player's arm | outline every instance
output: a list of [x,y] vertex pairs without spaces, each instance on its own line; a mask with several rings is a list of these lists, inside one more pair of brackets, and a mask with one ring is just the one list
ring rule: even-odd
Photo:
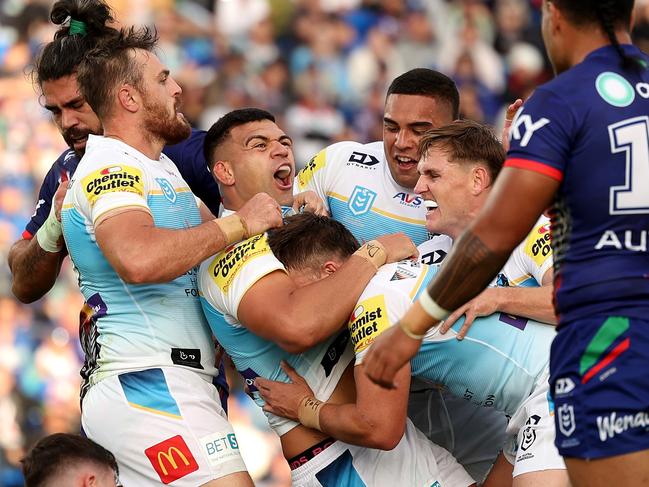
[[281,211],[277,203],[264,192],[255,196],[234,215],[206,222],[194,227],[183,229],[168,229],[156,227],[151,215],[144,206],[133,206],[114,209],[99,217],[96,223],[95,233],[98,245],[111,265],[125,282],[134,284],[167,282],[178,277],[228,245],[281,224]]
[[371,380],[390,388],[396,373],[418,350],[424,333],[454,310],[473,298],[485,288],[503,266],[514,248],[528,233],[540,215],[549,205],[560,184],[559,180],[540,172],[506,166],[497,178],[493,191],[477,218],[456,243],[451,253],[442,265],[440,272],[419,301],[414,304],[396,326],[382,334],[371,347],[364,363]]
[[385,255],[379,262],[374,255],[370,260],[366,253],[372,253],[373,242],[368,242],[345,262],[338,270],[328,277],[300,287],[284,272],[277,271],[269,274],[260,279],[245,293],[238,307],[237,314],[239,321],[250,330],[261,337],[274,342],[289,353],[300,353],[323,341],[340,330],[346,322],[363,290],[380,266],[387,262],[394,262],[414,255],[416,249],[411,240],[402,234],[381,236],[377,239],[385,250]]
[[60,220],[60,213],[63,199],[67,190],[67,178],[64,178],[55,193],[51,193],[50,186],[45,181],[39,194],[39,200],[46,202],[38,207],[30,225],[36,225],[37,216],[41,218],[43,222],[31,239],[21,239],[13,244],[8,255],[8,263],[12,276],[12,292],[20,302],[29,303],[37,300],[44,296],[53,286],[60,271],[62,262],[66,254]]
[[263,410],[300,422],[309,427],[317,429],[341,441],[369,448],[391,450],[398,444],[404,434],[410,378],[410,365],[406,364],[396,375],[397,388],[386,390],[371,382],[366,375],[361,364],[354,367],[354,375],[356,390],[356,402],[346,404],[322,403],[316,400],[307,383],[287,364],[283,363],[282,367],[292,382],[286,383],[257,378],[255,384],[266,404]]

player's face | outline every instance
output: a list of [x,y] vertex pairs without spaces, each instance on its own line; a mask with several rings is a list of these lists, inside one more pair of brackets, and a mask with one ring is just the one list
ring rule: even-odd
[[168,70],[153,53],[141,51],[137,54],[142,60],[143,78],[142,82],[143,96],[143,123],[148,132],[161,139],[167,144],[175,144],[189,137],[192,128],[182,113],[178,111],[180,103],[181,88],[170,75]]
[[237,192],[245,202],[259,192],[266,192],[277,201],[280,205],[289,206],[293,204],[293,182],[295,174],[295,166],[292,148],[292,140],[273,122],[269,120],[262,120],[248,123],[232,128],[226,149],[234,175]]
[[44,81],[41,86],[45,108],[52,114],[54,121],[68,146],[81,156],[83,155],[89,134],[99,135],[103,132],[101,124],[96,115],[79,91],[75,74],[52,80]]
[[472,165],[448,162],[448,155],[440,149],[433,148],[420,161],[418,167],[420,176],[414,191],[423,197],[424,203],[427,208],[426,221],[426,227],[428,231],[447,235],[456,239],[472,220]]
[[383,140],[385,154],[392,177],[402,187],[413,189],[418,179],[417,165],[419,160],[418,147],[420,139],[427,130],[451,123],[453,119],[451,110],[448,104],[427,96],[413,95],[392,94],[387,97],[384,111]]

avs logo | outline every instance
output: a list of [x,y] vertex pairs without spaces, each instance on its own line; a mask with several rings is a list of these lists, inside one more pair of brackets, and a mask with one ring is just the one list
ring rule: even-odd
[[556,380],[554,393],[555,397],[560,397],[568,394],[575,389],[575,384],[571,378],[567,377],[563,377],[565,378],[560,378]]
[[419,196],[403,192],[399,192],[393,196],[393,199],[399,199],[401,204],[408,207],[417,208],[423,203],[423,199]]
[[185,476],[199,469],[198,465],[182,436],[176,435],[143,451],[148,458],[163,484],[168,484]]
[[352,152],[348,161],[350,163],[366,167],[371,167],[376,165],[380,162],[378,158],[374,156],[367,154],[359,152]]
[[550,123],[550,119],[543,117],[534,122],[529,114],[522,114],[522,108],[513,121],[510,133],[510,141],[513,140],[520,141],[520,147],[526,147],[529,143],[534,133]]
[[574,412],[574,408],[572,405],[564,404],[557,409],[558,420],[559,424],[559,429],[562,434],[568,437],[572,435],[576,428]]
[[370,210],[378,194],[366,188],[360,186],[356,186],[353,191],[349,200],[348,207],[354,216],[359,216],[365,214]]
[[536,426],[541,419],[539,415],[532,415],[527,419],[526,424],[522,434],[523,438],[521,442],[521,450],[525,451],[529,449],[533,444],[536,439]]
[[156,182],[159,184],[166,199],[173,204],[176,202],[177,196],[176,192],[171,184],[167,179],[163,178],[156,178]]

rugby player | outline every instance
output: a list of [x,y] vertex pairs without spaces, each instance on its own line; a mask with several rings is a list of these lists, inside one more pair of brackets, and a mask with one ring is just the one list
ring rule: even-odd
[[[238,371],[245,379],[252,397],[260,407],[264,404],[254,386],[254,380],[260,376],[270,379],[289,380],[280,367],[280,360],[286,360],[302,373],[320,399],[346,403],[355,397],[352,366],[353,352],[344,324],[362,290],[386,257],[391,261],[398,255],[392,251],[385,256],[376,243],[381,242],[392,248],[394,237],[379,237],[361,247],[343,225],[328,218],[304,213],[287,218],[284,226],[276,231],[257,236],[215,256],[202,264],[199,275],[202,304],[213,331],[232,359]],[[338,441],[312,428],[269,414],[269,424],[280,437],[283,452],[292,469],[292,486],[313,486],[365,485],[370,486],[406,485],[413,486],[448,485],[461,486],[472,485],[473,481],[446,451],[432,444],[405,418],[406,400],[377,402],[373,405],[388,419],[395,413],[401,418],[401,423],[396,422],[391,436],[368,438],[369,448],[361,448]],[[291,249],[293,262],[303,270],[303,274],[292,279],[280,260],[287,250],[287,242],[297,242]],[[335,256],[320,268],[310,266],[306,256]],[[332,275],[326,279],[314,280],[323,273]],[[407,245],[401,255],[414,251]],[[237,138],[233,129],[232,140]],[[356,268],[352,273],[350,264]]]
[[76,71],[80,91],[101,122],[105,137],[89,136],[85,154],[72,179],[63,203],[62,220],[64,237],[79,278],[88,317],[80,330],[86,356],[82,394],[82,425],[86,435],[115,454],[124,483],[135,485],[156,485],[160,482],[177,485],[244,486],[252,485],[212,380],[217,373],[211,332],[201,312],[196,285],[198,263],[223,248],[273,226],[281,225],[281,208],[268,194],[258,194],[235,214],[203,223],[194,197],[174,165],[161,151],[165,144],[178,142],[189,136],[191,128],[177,107],[181,90],[153,52],[157,40],[149,29],[121,29],[118,35],[98,40],[96,46],[85,54]]
[[375,342],[365,360],[367,374],[380,385],[391,386],[396,371],[416,354],[425,331],[482,290],[500,269],[513,248],[524,238],[542,211],[555,199],[552,216],[552,242],[555,258],[555,304],[559,320],[558,333],[551,350],[551,388],[556,406],[557,447],[565,459],[573,485],[595,487],[608,485],[631,486],[649,485],[649,436],[646,431],[646,413],[649,403],[647,325],[649,306],[649,268],[646,243],[649,210],[647,169],[649,102],[646,95],[649,58],[631,43],[630,30],[633,0],[544,0],[542,29],[545,45],[558,77],[537,89],[514,119],[510,136],[511,146],[504,169],[482,213],[457,242],[453,258],[444,264],[440,277],[398,323]]
[[56,433],[38,441],[21,461],[23,474],[25,479],[25,487],[65,486],[70,487],[117,487],[121,485],[119,481],[119,470],[114,455],[90,439],[81,436],[64,433]]

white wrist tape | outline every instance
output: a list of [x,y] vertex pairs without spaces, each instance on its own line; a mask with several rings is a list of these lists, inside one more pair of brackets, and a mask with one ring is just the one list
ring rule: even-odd
[[41,248],[50,253],[56,253],[61,251],[63,247],[63,243],[58,243],[62,235],[62,226],[60,221],[56,218],[54,200],[48,217],[36,233],[36,238]]
[[426,313],[431,317],[438,321],[442,321],[450,315],[449,311],[439,306],[430,296],[426,290],[421,293],[419,300],[420,304]]

